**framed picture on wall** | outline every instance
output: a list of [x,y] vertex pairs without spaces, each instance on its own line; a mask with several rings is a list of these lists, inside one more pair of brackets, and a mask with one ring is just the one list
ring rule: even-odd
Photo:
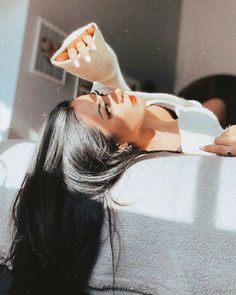
[[66,77],[66,72],[62,69],[55,66],[51,64],[50,59],[52,56],[60,47],[67,34],[52,24],[40,17],[38,17],[32,54],[32,60],[30,70],[33,74],[34,73],[64,86]]
[[76,77],[75,81],[74,94],[74,98],[75,98],[82,95],[90,93],[92,88],[93,82],[90,82],[86,80]]

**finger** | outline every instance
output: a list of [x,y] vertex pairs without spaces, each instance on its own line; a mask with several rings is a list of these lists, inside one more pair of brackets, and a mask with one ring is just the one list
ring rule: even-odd
[[124,102],[123,95],[122,95],[120,90],[118,88],[118,91],[114,91],[109,94],[108,97],[113,100],[116,104],[122,103]]
[[68,53],[69,57],[74,65],[78,68],[79,66],[80,68],[79,58],[78,60],[77,52],[75,48],[72,48],[68,50]]
[[82,33],[82,34],[75,38],[75,40],[73,40],[67,48],[68,52],[71,48],[75,48],[76,50],[76,44],[80,42],[84,42],[83,39],[84,38],[88,35],[93,36],[95,31],[95,27],[93,25],[90,27]]
[[221,134],[226,136],[230,135],[230,136],[236,133],[236,125],[229,125]]
[[[67,51],[70,59],[71,59],[74,64],[75,61],[75,66],[79,67],[80,65],[78,55],[76,44],[80,42],[84,43],[83,42],[81,34],[80,36],[79,36],[67,47]],[[75,50],[72,50],[73,49]]]
[[93,36],[96,30],[96,27],[93,23],[87,30],[89,35],[90,34],[92,36]]
[[229,131],[228,126],[221,134],[221,136],[226,136],[226,138],[229,134]]
[[215,138],[215,144],[218,145],[232,145],[236,144],[236,136],[231,136],[221,135]]
[[221,145],[206,145],[203,150],[206,152],[213,153],[221,156],[225,156],[226,152],[227,152],[229,147],[230,147],[230,151],[232,155],[232,156],[236,156],[236,144],[235,146]]
[[62,53],[58,56],[54,59],[59,62],[67,60],[69,57],[68,52],[64,52]]
[[[67,58],[72,58],[69,55],[69,50],[73,48],[76,50],[76,44],[79,42],[84,42],[83,40],[85,37],[90,35],[92,37],[94,34],[96,29],[95,25],[92,24],[89,28],[80,35],[72,42],[70,44],[67,48],[65,52],[62,53],[54,59],[57,61],[64,61],[69,59]],[[90,47],[91,42],[89,39],[88,44],[86,41],[86,45],[87,43]],[[95,47],[93,46],[92,45],[91,49],[94,50],[97,48],[93,49],[92,47]],[[92,38],[93,42],[95,41]],[[75,57],[74,57],[75,59],[77,58]],[[96,48],[96,46],[94,43],[95,46]],[[72,55],[73,57],[73,52]],[[78,59],[77,61],[79,62]]]
[[83,40],[88,46],[91,50],[95,50],[97,49],[94,39],[89,35],[85,35],[83,38]]
[[85,44],[82,42],[78,42],[76,45],[76,47],[82,58],[88,63],[92,62],[91,61],[91,57],[90,57],[88,49],[87,49]]

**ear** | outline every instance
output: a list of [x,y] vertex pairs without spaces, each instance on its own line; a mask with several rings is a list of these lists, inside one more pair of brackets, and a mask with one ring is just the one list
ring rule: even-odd
[[118,149],[122,149],[121,150],[126,148],[130,145],[126,142],[121,144],[117,143],[117,145]]

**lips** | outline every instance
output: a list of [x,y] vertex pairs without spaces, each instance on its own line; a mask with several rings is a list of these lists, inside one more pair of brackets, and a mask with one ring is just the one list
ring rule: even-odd
[[132,95],[130,95],[129,98],[133,106],[134,105],[135,105],[137,101],[136,97]]

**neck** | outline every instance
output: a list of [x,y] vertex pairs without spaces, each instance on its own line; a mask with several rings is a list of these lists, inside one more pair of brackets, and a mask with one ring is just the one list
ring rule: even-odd
[[131,137],[134,137],[128,141],[132,142],[141,147],[148,150],[148,146],[155,144],[154,141],[159,141],[160,136],[163,136],[163,134],[178,133],[178,128],[176,122],[176,120],[164,120],[159,117],[151,112],[146,108],[145,111],[144,119],[141,127],[136,134]]
[[176,129],[172,127],[176,125],[176,120],[172,118],[161,115],[157,109],[155,107],[155,112],[154,112],[147,108],[145,108],[145,114],[142,126],[144,128],[150,128],[160,132],[174,132],[177,130]]

